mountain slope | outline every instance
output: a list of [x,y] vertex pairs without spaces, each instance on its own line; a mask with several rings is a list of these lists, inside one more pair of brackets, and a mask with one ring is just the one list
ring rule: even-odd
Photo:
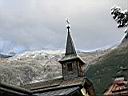
[[0,62],[0,82],[3,82],[15,85],[23,84],[27,83],[34,82],[41,80],[45,80],[60,76],[61,76],[61,66],[58,61],[58,60],[61,56],[61,55],[59,52],[58,55],[55,51],[52,55],[51,51],[50,53],[42,51],[35,51],[33,52],[26,52],[7,59],[1,59]]
[[[54,51],[46,50],[42,50],[40,51],[27,51],[21,54],[18,54],[10,58],[6,59],[0,59],[0,82],[4,82],[15,85],[18,85],[27,83],[40,81],[47,80],[60,77],[61,75],[62,77],[62,72],[61,64],[57,61],[60,59],[61,59],[64,54],[63,51],[59,50]],[[98,50],[100,51],[88,52],[79,52],[79,54],[85,61],[86,64],[88,64],[93,61],[107,52],[108,51]]]
[[93,83],[96,90],[97,96],[103,96],[104,91],[107,89],[114,79],[115,75],[116,77],[117,71],[118,73],[121,69],[122,68],[128,68],[128,46],[122,46],[124,47],[117,48],[113,50],[107,54],[102,57],[102,60],[99,61],[95,64],[91,65],[86,74],[87,77],[91,79]]
[[13,56],[11,55],[0,54],[0,58],[8,58]]

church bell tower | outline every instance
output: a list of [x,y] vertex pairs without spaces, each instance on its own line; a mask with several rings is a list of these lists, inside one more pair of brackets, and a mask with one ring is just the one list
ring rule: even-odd
[[79,77],[83,77],[84,75],[84,66],[85,64],[83,60],[78,56],[74,46],[73,41],[71,35],[70,28],[70,24],[68,20],[67,21],[67,38],[66,47],[66,51],[64,57],[59,61],[62,65],[62,73],[64,80],[74,79]]

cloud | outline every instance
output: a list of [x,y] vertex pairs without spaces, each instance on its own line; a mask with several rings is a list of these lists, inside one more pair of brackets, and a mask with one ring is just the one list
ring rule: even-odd
[[[16,46],[22,46],[29,49],[40,49],[44,48],[55,49],[64,48],[65,40],[66,35],[65,18],[69,17],[71,22],[71,28],[73,37],[75,42],[76,42],[77,48],[84,49],[93,49],[113,44],[120,40],[122,38],[123,34],[121,29],[117,29],[114,21],[110,15],[110,10],[112,6],[117,3],[113,0],[98,0],[100,1],[92,0],[39,0],[0,0],[0,37],[1,42],[8,41],[12,43],[13,42],[15,47]],[[127,8],[126,7],[125,3],[120,2],[117,4],[123,8]],[[127,2],[127,0],[124,0],[124,2]],[[121,1],[123,0],[118,0]]]

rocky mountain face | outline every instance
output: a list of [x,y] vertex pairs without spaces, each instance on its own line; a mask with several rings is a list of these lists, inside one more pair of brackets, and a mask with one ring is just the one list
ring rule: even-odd
[[61,57],[60,55],[62,54],[56,54],[46,53],[42,51],[37,51],[33,52],[26,52],[7,59],[1,59],[0,62],[0,80],[1,82],[5,82],[10,84],[17,85],[33,82],[36,82],[36,80],[46,80],[55,77],[61,76],[61,65],[56,61]]
[[[27,84],[28,83],[42,81],[57,78],[58,78],[62,76],[61,64],[57,61],[61,59],[64,54],[64,52],[57,50],[59,51],[47,51],[41,50],[43,51],[35,51],[25,52],[21,54],[18,54],[12,57],[8,58],[5,59],[5,58],[0,59],[0,82],[4,82],[15,85]],[[99,51],[89,52],[79,52],[78,54],[82,57],[86,64],[89,64],[93,62],[96,62],[98,58],[99,58],[103,55],[109,51],[107,50],[97,50]]]

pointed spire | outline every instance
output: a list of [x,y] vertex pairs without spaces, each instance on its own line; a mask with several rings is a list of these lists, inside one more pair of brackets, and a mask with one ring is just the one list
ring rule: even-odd
[[67,29],[68,33],[66,47],[66,51],[65,55],[77,55],[73,42],[70,32],[70,24],[68,18],[67,21]]

